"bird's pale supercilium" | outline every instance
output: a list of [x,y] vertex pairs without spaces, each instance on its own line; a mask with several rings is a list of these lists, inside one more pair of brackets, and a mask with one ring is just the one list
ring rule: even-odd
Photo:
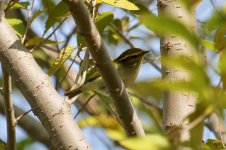
[[[145,51],[141,49],[137,48],[131,48],[122,53],[119,57],[113,60],[113,62],[117,71],[119,74],[125,86],[127,87],[132,83],[133,83],[137,76],[140,69],[141,64],[142,65],[145,54],[150,51]],[[72,87],[71,90],[66,92],[64,96],[68,96],[68,98],[72,98],[77,95],[83,92],[84,91],[94,91],[98,92],[99,91],[103,91],[104,87],[104,83],[96,67],[92,67],[94,68],[88,69],[88,71],[84,84],[83,84],[79,86]]]

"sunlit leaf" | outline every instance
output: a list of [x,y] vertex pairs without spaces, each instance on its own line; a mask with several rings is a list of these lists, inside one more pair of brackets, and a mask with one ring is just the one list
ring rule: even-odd
[[42,0],[42,3],[40,4],[43,4],[46,12],[47,12],[49,15],[56,6],[55,1],[56,0]]
[[225,90],[226,86],[226,49],[222,51],[218,54],[220,55],[219,60],[219,67],[221,78],[222,84],[223,82],[223,87]]
[[170,144],[168,140],[164,137],[160,135],[157,135],[153,134],[151,135],[147,135],[144,137],[129,138],[129,139],[119,141],[119,144],[126,148],[126,149],[135,150],[147,150],[151,148],[151,150],[157,150],[166,149],[170,149]]
[[119,130],[107,129],[106,132],[107,134],[112,140],[119,141],[126,138],[127,137],[125,133]]
[[113,16],[114,17],[112,12],[103,12],[105,13],[101,13],[101,14],[97,16],[96,23],[97,28],[101,34],[102,34],[106,26],[110,24],[113,20]]
[[219,26],[224,26],[226,22],[226,14],[225,12],[221,10],[216,10],[218,11],[213,12],[209,19],[204,26],[205,30],[207,33],[211,33],[211,32],[216,30],[216,28],[217,30]]
[[63,64],[68,58],[71,54],[75,48],[76,47],[68,46],[64,48],[63,48],[60,53],[58,57],[55,61],[50,68],[48,72],[49,77],[50,76],[56,72]]
[[14,30],[19,37],[22,37],[25,31],[25,28],[22,21],[18,19],[12,18],[8,19],[7,20],[7,21]]
[[25,45],[25,47],[27,47],[39,44],[41,41],[42,43],[43,44],[57,44],[61,43],[57,41],[53,41],[48,39],[47,40],[43,38],[38,37],[34,37],[36,38],[33,38],[27,41]]
[[80,127],[84,127],[88,125],[91,126],[101,126],[107,129],[121,129],[121,128],[116,119],[110,116],[105,115],[101,115],[99,116],[95,116],[94,118],[94,116],[83,118],[83,119],[78,122],[80,123],[78,123]]
[[204,143],[212,149],[216,150],[220,150],[225,148],[222,146],[222,142],[220,140],[216,139],[208,139],[206,143]]
[[202,0],[184,0],[180,2],[183,3],[186,7],[188,9],[196,8],[197,6],[201,1]]
[[226,22],[225,24],[219,27],[216,33],[214,38],[215,44],[215,46],[218,50],[219,51],[226,49]]
[[34,140],[30,138],[27,138],[23,140],[18,143],[17,144],[17,150],[23,150],[27,148],[25,147],[27,147],[34,143],[35,141]]
[[215,43],[212,41],[206,40],[202,39],[204,40],[201,40],[202,45],[206,48],[215,52],[219,52],[218,51],[215,47]]
[[139,10],[139,9],[136,5],[132,3],[127,0],[97,0],[97,3],[103,3],[117,7],[129,10]]
[[15,3],[12,7],[9,8],[12,9],[27,9],[27,8],[30,4],[30,2],[19,2]]
[[32,17],[30,21],[30,24],[39,16],[45,11],[42,10],[37,10]]
[[0,150],[7,150],[6,142],[5,144],[1,139],[0,142]]
[[49,15],[45,25],[45,32],[49,30],[48,29],[56,23],[60,21],[64,18],[69,16],[70,14],[70,10],[69,12],[68,8],[64,2],[63,1],[61,2],[53,9]]
[[145,13],[141,13],[140,17],[139,17],[141,22],[149,29],[161,35],[177,35],[182,37],[189,41],[194,47],[198,49],[198,47],[199,41],[195,35],[196,34],[191,33],[183,24],[169,17],[162,15],[158,17],[148,11],[143,12]]
[[163,91],[157,90],[155,86],[153,86],[152,82],[154,81],[141,81],[143,82],[139,82],[135,83],[129,87],[134,91],[134,92],[145,97],[151,96],[154,97],[159,100],[160,99],[161,99],[163,95]]

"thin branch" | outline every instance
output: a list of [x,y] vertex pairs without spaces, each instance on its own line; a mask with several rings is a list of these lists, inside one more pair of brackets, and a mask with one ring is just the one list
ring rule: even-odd
[[[48,133],[46,131],[39,122],[35,120],[35,119],[28,115],[26,115],[20,119],[18,119],[17,125],[18,125],[24,129],[29,136],[36,140],[37,140],[42,143],[48,147],[52,146],[51,145],[51,144]],[[16,116],[20,116],[21,114],[25,114],[25,112],[21,109],[14,105],[14,109],[15,113]],[[4,115],[5,115],[5,112],[3,110],[4,104],[2,95],[0,93],[0,113]]]
[[86,106],[92,99],[96,94],[94,94],[90,96],[87,100],[78,111],[75,116],[74,119],[84,110]]
[[104,82],[114,102],[118,115],[123,126],[129,136],[144,136],[145,134],[141,123],[135,111],[126,91],[126,89],[116,70],[110,57],[107,52],[107,50],[99,33],[92,19],[86,6],[82,0],[63,0],[67,5],[72,14],[80,33],[83,36],[89,50],[103,79]]
[[5,9],[5,13],[7,13],[8,10],[17,2],[19,1],[17,0],[10,0],[10,1]]
[[7,0],[0,0],[0,23],[1,21],[1,20],[4,15],[4,8],[6,1]]
[[31,109],[27,111],[21,114],[21,115],[16,118],[16,122],[17,122],[25,116],[30,112],[33,111]]
[[66,19],[67,18],[63,19],[55,29],[44,39],[38,44],[33,47],[30,51],[31,52],[40,46],[46,41],[53,35],[54,35],[55,32],[59,29]]
[[74,121],[72,114],[70,113],[71,109],[69,104],[65,102],[63,97],[59,95],[52,85],[52,84],[48,76],[41,70],[39,66],[34,59],[31,53],[24,47],[19,39],[5,19],[4,18],[0,24],[0,60],[7,71],[11,76],[22,93],[27,100],[31,107],[33,112],[39,119],[47,130],[51,138],[51,140],[54,146],[60,149],[68,149],[70,146],[70,149],[91,149],[78,126]]
[[140,100],[144,103],[152,107],[153,107],[159,111],[162,111],[162,109],[158,106],[152,102],[149,101],[138,95],[131,91],[128,92],[128,93],[133,96],[134,96]]
[[64,43],[63,47],[66,47],[68,44],[71,38],[74,34],[77,29],[77,27],[74,27],[74,29],[70,31],[72,32],[68,34],[70,35],[68,35],[65,42]]
[[30,28],[31,22],[30,23],[31,20],[32,12],[34,4],[34,0],[32,0],[31,8],[32,9],[28,10],[28,16],[27,25],[26,26],[24,35],[22,39],[22,43],[24,43],[28,32],[29,26]]
[[111,28],[115,30],[118,35],[131,47],[134,48],[136,47],[131,43],[133,42],[129,42],[131,41],[126,37],[124,35],[112,22],[110,25]]
[[12,89],[11,88],[11,78],[2,65],[2,69],[3,87],[3,93],[4,101],[5,111],[7,123],[7,149],[12,150],[16,150],[16,135],[15,131],[16,121],[14,112],[12,99],[11,94]]

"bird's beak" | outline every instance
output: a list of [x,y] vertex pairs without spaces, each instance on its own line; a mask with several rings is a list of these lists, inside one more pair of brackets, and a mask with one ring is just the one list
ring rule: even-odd
[[150,52],[151,51],[144,51],[143,54],[146,54]]

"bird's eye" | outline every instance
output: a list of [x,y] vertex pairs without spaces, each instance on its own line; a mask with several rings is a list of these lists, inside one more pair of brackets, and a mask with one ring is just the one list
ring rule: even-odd
[[135,56],[131,56],[131,58],[137,58],[137,55],[133,55]]

